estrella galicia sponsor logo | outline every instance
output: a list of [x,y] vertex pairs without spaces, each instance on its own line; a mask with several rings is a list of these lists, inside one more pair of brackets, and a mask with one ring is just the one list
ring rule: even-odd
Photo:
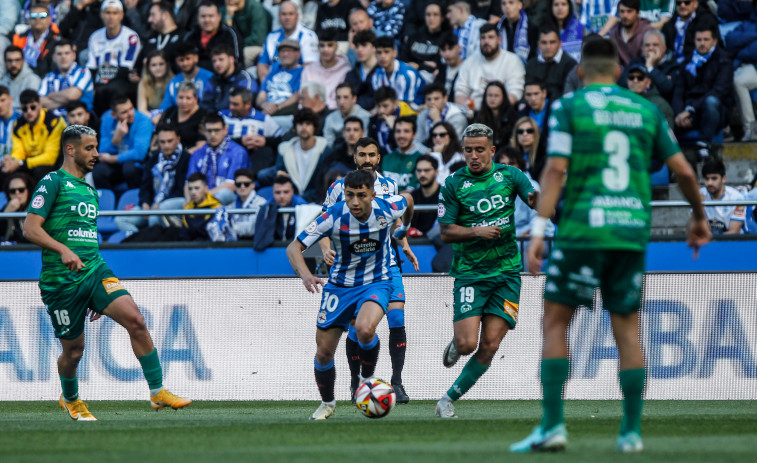
[[354,242],[350,244],[349,248],[352,253],[359,254],[369,254],[374,253],[378,251],[380,247],[380,242],[377,240],[369,238],[362,238],[361,240]]
[[68,230],[67,235],[72,238],[84,238],[97,240],[98,236],[96,230],[84,230],[81,228],[77,228],[79,229]]

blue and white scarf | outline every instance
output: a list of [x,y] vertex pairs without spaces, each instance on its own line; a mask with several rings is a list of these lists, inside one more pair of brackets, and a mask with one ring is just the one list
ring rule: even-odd
[[562,49],[577,61],[580,61],[582,40],[583,40],[583,26],[579,21],[575,15],[570,18],[562,31],[561,31],[560,36],[562,43]]
[[209,186],[213,184],[213,189],[217,184],[218,159],[227,151],[230,141],[230,137],[227,135],[215,149],[208,144],[207,145],[207,150],[204,161],[204,168],[201,169],[208,179]]
[[471,34],[473,27],[476,23],[476,18],[471,14],[464,24],[460,27],[455,29],[455,33],[458,37],[458,43],[461,48],[461,59],[466,59],[468,50],[468,45],[471,38]]
[[[525,62],[527,61],[530,53],[530,46],[528,40],[528,19],[525,10],[521,10],[520,16],[514,36],[514,40],[513,51]],[[504,26],[506,21],[508,21],[507,17],[504,14],[497,25],[502,37],[501,48],[503,49],[507,49],[507,35]]]
[[686,66],[686,71],[694,77],[697,78],[697,71],[701,66],[707,62],[714,52],[716,47],[713,47],[708,54],[704,55],[700,54],[696,49],[692,55],[691,60]]
[[180,142],[175,152],[168,157],[162,152],[159,154],[158,161],[151,170],[153,177],[153,184],[155,195],[153,203],[158,204],[167,198],[174,186],[176,170],[183,148]]

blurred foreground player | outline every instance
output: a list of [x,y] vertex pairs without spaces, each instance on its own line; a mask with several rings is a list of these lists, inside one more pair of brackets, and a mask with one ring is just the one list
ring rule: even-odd
[[174,395],[162,387],[162,371],[157,352],[139,309],[130,295],[99,254],[97,223],[99,201],[97,192],[84,181],[85,174],[92,171],[98,157],[96,132],[87,126],[71,125],[63,131],[61,142],[64,152],[63,168],[50,173],[40,181],[33,196],[24,225],[24,235],[29,241],[42,247],[42,269],[39,284],[41,295],[51,319],[55,334],[62,346],[62,353],[57,362],[63,392],[58,402],[74,420],[89,421],[96,420],[78,394],[77,367],[84,350],[84,322],[89,312],[91,322],[106,314],[127,330],[133,350],[141,365],[150,389],[150,404],[156,410],[166,407],[177,409],[189,405],[191,401]]
[[[335,410],[334,386],[336,374],[334,356],[341,335],[353,323],[356,329],[362,366],[361,375],[365,378],[373,376],[379,352],[379,341],[375,333],[376,327],[386,313],[392,291],[391,258],[391,227],[396,219],[401,218],[404,226],[409,226],[413,213],[413,199],[406,193],[385,199],[377,198],[373,188],[375,179],[369,172],[358,170],[349,173],[344,179],[344,201],[337,202],[306,228],[287,248],[287,255],[293,268],[308,291],[315,293],[323,286],[323,294],[317,320],[315,368],[315,377],[323,402],[312,415],[310,420],[323,420],[333,415]],[[330,237],[338,243],[334,264],[331,268],[328,283],[324,285],[320,279],[311,274],[301,253],[324,237]]]
[[640,343],[639,322],[646,248],[650,233],[651,191],[648,171],[652,156],[665,163],[676,176],[680,188],[694,210],[688,233],[688,242],[697,257],[699,247],[707,243],[711,235],[699,194],[696,176],[683,155],[663,115],[655,105],[643,97],[614,85],[620,73],[616,46],[609,40],[598,38],[585,43],[577,74],[588,86],[553,103],[549,123],[548,161],[541,179],[541,197],[531,231],[531,243],[527,251],[528,269],[535,276],[541,269],[545,227],[557,203],[566,176],[564,204],[556,243],[549,258],[544,296],[543,334],[544,338],[540,370],[543,394],[543,420],[527,438],[510,446],[512,452],[554,451],[564,449],[567,443],[567,432],[564,424],[562,391],[569,374],[567,332],[577,306],[592,306],[595,287],[599,287],[604,308],[610,312],[611,324],[619,355],[619,378],[623,399],[623,416],[616,448],[622,452],[642,451],[641,416],[646,372]]

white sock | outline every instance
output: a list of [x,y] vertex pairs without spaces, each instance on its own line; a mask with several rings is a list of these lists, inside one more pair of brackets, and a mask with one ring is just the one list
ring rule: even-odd
[[162,391],[163,389],[163,387],[159,387],[161,388],[151,389],[150,390],[150,395],[152,396],[156,395]]
[[321,402],[327,405],[329,405],[333,407],[335,407],[336,403],[336,400],[332,400],[334,401],[326,402]]
[[446,392],[441,398],[441,400],[450,402],[454,402],[448,395]]

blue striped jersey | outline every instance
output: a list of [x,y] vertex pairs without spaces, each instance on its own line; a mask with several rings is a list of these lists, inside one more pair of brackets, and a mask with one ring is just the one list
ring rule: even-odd
[[372,210],[367,222],[360,222],[350,211],[346,203],[341,201],[332,206],[307,227],[297,238],[305,246],[309,248],[324,237],[330,237],[335,244],[336,252],[335,262],[330,271],[329,282],[338,286],[349,287],[360,286],[391,279],[390,270],[392,263],[391,238],[391,226],[394,221],[402,216],[407,208],[407,202],[404,197],[397,195],[387,199],[377,198],[372,201]]
[[247,135],[259,135],[268,138],[278,138],[284,136],[285,132],[273,119],[272,117],[262,112],[258,111],[253,107],[247,116],[240,118],[233,116],[230,109],[224,109],[218,112],[224,119],[228,127],[228,134],[230,138],[237,139]]
[[[82,91],[82,96],[78,99],[86,104],[88,108],[91,112],[94,98],[94,90],[91,73],[88,69],[74,63],[64,75],[57,69],[47,73],[42,81],[38,92],[40,96],[46,96],[66,89],[75,87]],[[65,116],[67,111],[62,107],[54,111],[56,115]]]
[[617,15],[617,7],[620,0],[583,0],[579,17],[579,21],[592,33],[598,32],[607,21],[609,17]]
[[319,60],[318,43],[318,38],[315,32],[299,23],[298,22],[296,29],[290,36],[286,36],[283,28],[270,32],[266,37],[262,52],[259,57],[259,63],[270,65],[278,61],[278,47],[279,43],[288,38],[293,39],[298,41],[300,45],[300,55],[299,64],[305,64],[314,62]]
[[395,59],[394,62],[392,75],[388,76],[384,68],[378,66],[371,79],[371,84],[374,91],[381,87],[388,86],[393,88],[396,92],[400,101],[405,101],[415,109],[424,103],[424,97],[422,93],[425,83],[419,72],[407,63]]
[[90,37],[88,44],[88,51],[87,68],[96,71],[96,83],[107,83],[116,77],[119,68],[133,69],[142,46],[138,34],[133,30],[123,25],[120,30],[116,36],[111,38],[107,37],[106,28],[97,29]]
[[[398,188],[396,183],[393,179],[383,176],[376,171],[376,178],[374,184],[374,189],[377,198],[387,199],[398,194]],[[343,200],[344,182],[342,178],[332,183],[330,187],[328,188],[326,198],[323,204],[322,210],[325,212],[329,207]]]
[[12,148],[12,133],[15,121],[22,116],[18,110],[13,109],[11,116],[6,120],[0,117],[0,157],[11,154]]
[[[177,94],[179,85],[186,80],[183,74],[181,73],[172,78],[167,87],[164,96],[164,98],[159,108],[164,111],[176,105]],[[197,94],[198,100],[202,98],[205,88],[213,74],[212,72],[203,68],[198,68],[198,72],[192,81],[197,89]]]

